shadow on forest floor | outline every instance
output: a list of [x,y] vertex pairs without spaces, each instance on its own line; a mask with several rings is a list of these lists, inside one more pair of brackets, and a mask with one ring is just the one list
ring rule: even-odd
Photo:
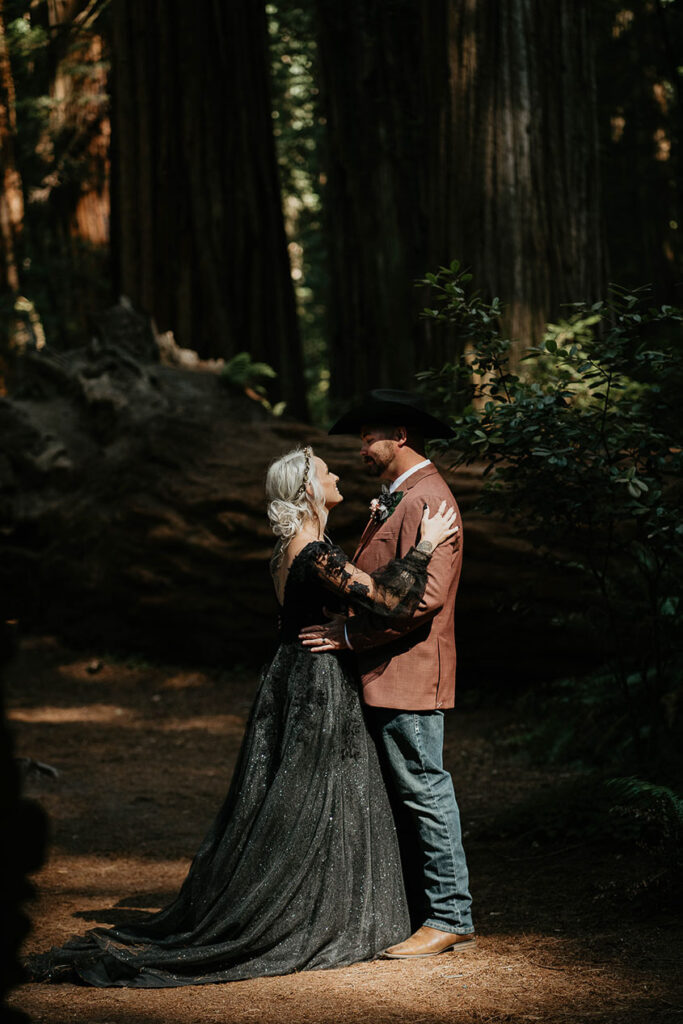
[[[446,756],[461,807],[478,931],[478,950],[409,963],[371,962],[339,970],[176,990],[90,990],[69,986],[26,985],[13,995],[11,1004],[50,1024],[106,1024],[207,1021],[353,1024],[363,1021],[473,1022],[642,1022],[683,1020],[683,994],[679,982],[683,928],[674,914],[661,907],[649,914],[626,896],[644,869],[643,856],[625,855],[616,846],[573,840],[543,847],[509,831],[510,808],[553,788],[572,774],[532,766],[506,742],[518,727],[511,710],[459,710],[449,717]],[[39,896],[32,909],[34,926],[26,948],[42,950],[92,926],[138,919],[168,902],[179,886],[201,838],[224,797],[255,688],[255,673],[204,672],[75,654],[49,639],[28,639],[9,673],[7,697],[19,754],[52,764],[61,775],[29,782],[29,792],[46,807],[52,822],[52,844],[47,864],[35,878]],[[508,821],[505,833],[496,834],[496,820]]]

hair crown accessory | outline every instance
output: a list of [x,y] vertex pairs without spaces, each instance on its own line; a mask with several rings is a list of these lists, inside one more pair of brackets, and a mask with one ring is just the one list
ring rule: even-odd
[[309,475],[311,458],[313,454],[311,446],[305,446],[302,450],[305,460],[303,476],[302,482],[294,496],[295,501],[304,494]]

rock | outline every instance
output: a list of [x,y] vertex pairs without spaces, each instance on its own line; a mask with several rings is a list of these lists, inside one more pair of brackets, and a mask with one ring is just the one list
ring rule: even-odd
[[156,333],[150,318],[134,309],[127,297],[123,296],[116,305],[93,317],[94,334],[91,343],[91,350],[95,353],[99,351],[113,351],[130,356],[135,361],[142,364],[159,362],[160,354]]

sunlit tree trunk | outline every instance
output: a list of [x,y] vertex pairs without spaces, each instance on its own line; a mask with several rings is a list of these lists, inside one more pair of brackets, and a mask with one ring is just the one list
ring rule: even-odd
[[374,385],[411,385],[415,371],[453,356],[459,342],[417,318],[428,297],[413,281],[456,257],[472,269],[476,286],[490,297],[498,294],[507,305],[506,330],[526,344],[537,339],[545,319],[557,316],[564,302],[597,296],[604,280],[592,31],[588,0],[432,0],[426,4],[415,0],[351,0],[342,7],[332,0],[318,0],[323,108],[328,120],[327,187],[328,233],[332,265],[330,307],[333,392],[341,397]]
[[[48,24],[53,36],[54,70],[49,86],[53,106],[51,132],[56,135],[61,131],[69,134],[68,153],[71,158],[79,157],[83,166],[81,186],[77,191],[70,190],[69,230],[71,235],[92,246],[109,246],[110,181],[109,150],[110,132],[107,65],[108,53],[101,25],[95,26],[102,0],[48,0]],[[54,35],[61,29],[64,43],[54,42]]]
[[115,181],[113,203],[115,263],[120,291],[154,316],[159,330],[173,330],[179,344],[196,349],[203,357],[227,357],[244,350],[278,370],[280,391],[292,414],[306,415],[305,392],[293,290],[287,253],[272,132],[265,8],[248,0],[231,3],[209,2],[198,9],[180,0],[118,0],[111,8],[113,27],[113,152]]
[[16,166],[15,157],[16,118],[14,85],[5,32],[4,5],[0,0],[0,305],[0,386],[2,385],[3,365],[11,342],[13,318],[12,309],[20,288],[20,280],[18,260],[18,244],[23,221],[23,194],[20,176]]
[[[24,43],[11,55],[16,85],[23,104],[19,112],[20,165],[25,200],[24,221],[23,324],[28,344],[41,344],[45,338],[55,347],[67,347],[86,334],[90,314],[111,303],[109,256],[109,102],[107,92],[107,53],[103,35],[102,0],[36,0],[30,4],[14,1],[11,6],[18,24],[25,23]],[[37,37],[30,40],[29,27]]]

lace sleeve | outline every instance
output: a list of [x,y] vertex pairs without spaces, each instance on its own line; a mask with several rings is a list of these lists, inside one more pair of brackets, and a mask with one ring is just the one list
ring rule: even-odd
[[351,563],[343,551],[336,546],[321,542],[311,546],[311,556],[314,572],[327,588],[334,591],[355,608],[363,610],[381,618],[409,617],[415,612],[423,596],[427,582],[427,571],[430,555],[413,548],[402,558],[393,560],[371,574],[365,573]]

